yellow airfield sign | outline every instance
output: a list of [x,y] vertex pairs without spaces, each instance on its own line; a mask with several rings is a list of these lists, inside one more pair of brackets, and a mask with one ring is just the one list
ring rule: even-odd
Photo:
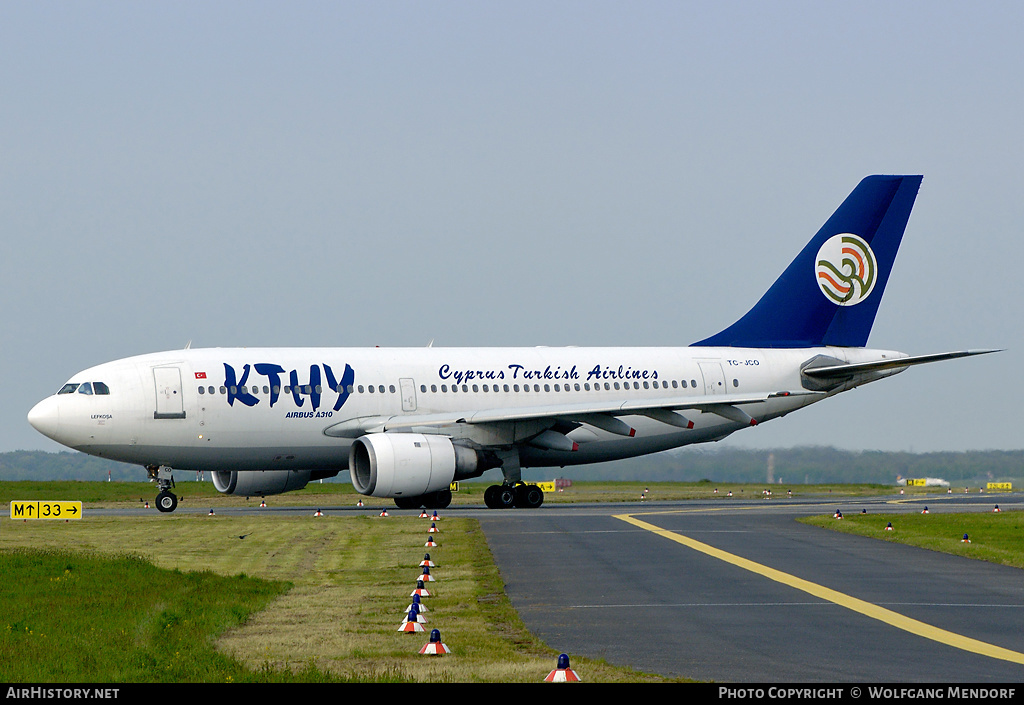
[[22,500],[10,502],[10,519],[29,520],[43,519],[58,520],[80,519],[82,515],[82,501],[33,501]]

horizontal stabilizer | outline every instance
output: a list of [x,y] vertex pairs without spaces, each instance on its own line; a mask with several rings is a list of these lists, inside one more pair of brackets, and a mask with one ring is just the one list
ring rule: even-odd
[[992,353],[1001,351],[996,349],[986,349],[949,352],[857,363],[848,363],[815,367],[806,367],[801,371],[806,376],[823,380],[848,378],[858,374],[870,372],[877,372],[904,368],[915,365]]

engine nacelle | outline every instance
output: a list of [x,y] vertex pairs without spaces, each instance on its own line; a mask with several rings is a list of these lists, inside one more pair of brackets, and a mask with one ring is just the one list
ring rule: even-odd
[[356,491],[362,494],[382,498],[416,497],[448,488],[453,480],[477,476],[482,472],[480,458],[475,450],[453,444],[449,438],[444,436],[404,433],[376,433],[362,436],[354,441],[350,451],[349,466],[351,481]]
[[265,471],[216,471],[212,473],[214,486],[221,493],[232,495],[258,496],[278,494],[304,488],[310,479],[311,471],[307,470],[269,470]]

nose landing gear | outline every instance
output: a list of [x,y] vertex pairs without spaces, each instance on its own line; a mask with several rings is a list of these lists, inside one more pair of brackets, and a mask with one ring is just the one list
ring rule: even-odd
[[178,497],[170,490],[174,487],[174,483],[170,468],[166,466],[147,466],[147,472],[150,480],[157,483],[159,490],[155,503],[157,508],[160,512],[167,513],[173,512],[176,508],[178,503]]

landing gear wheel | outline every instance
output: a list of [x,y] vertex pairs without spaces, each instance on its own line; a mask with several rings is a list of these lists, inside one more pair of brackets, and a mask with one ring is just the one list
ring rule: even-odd
[[506,485],[494,485],[487,488],[484,499],[487,507],[493,509],[503,509],[512,508],[515,504],[516,493],[513,487]]
[[178,501],[176,495],[169,491],[163,490],[157,495],[155,504],[158,510],[165,513],[173,512],[176,509]]
[[536,485],[527,484],[525,485],[520,485],[515,488],[515,506],[521,508],[537,508],[541,506],[544,498],[543,491]]
[[452,498],[452,494],[450,490],[441,490],[423,497],[425,505],[427,509],[445,509],[451,504]]
[[416,496],[414,497],[395,497],[394,502],[399,509],[416,509],[422,506],[422,496]]

